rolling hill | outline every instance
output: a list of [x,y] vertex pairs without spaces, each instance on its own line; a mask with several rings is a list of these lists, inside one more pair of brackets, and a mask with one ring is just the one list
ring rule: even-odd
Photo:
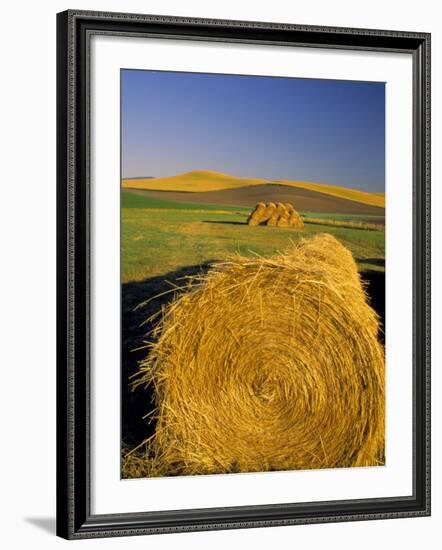
[[148,179],[123,179],[123,188],[142,189],[146,189],[162,191],[204,192],[221,190],[266,183],[266,180],[250,178],[238,177],[207,170],[199,170],[168,177]]
[[271,183],[279,183],[294,187],[324,194],[343,199],[360,203],[377,207],[385,208],[385,194],[374,193],[333,185],[308,182],[285,180],[276,180]]
[[[287,180],[266,180],[262,179],[238,177],[207,170],[193,171],[169,177],[157,178],[123,179],[122,184],[123,189],[133,189],[177,193],[197,193],[201,196],[192,198],[192,202],[212,202],[213,198],[209,200],[201,200],[203,194],[223,191],[227,192],[237,189],[266,186],[266,191],[257,191],[256,196],[264,195],[257,200],[265,200],[265,195],[279,194],[280,187],[289,188],[294,188],[298,190],[325,195],[346,201],[365,205],[381,209],[385,208],[385,194],[379,193],[374,193],[332,185],[310,182]],[[223,204],[245,204],[228,202]],[[250,195],[250,188],[245,194]],[[274,185],[274,194],[271,190]],[[171,200],[176,200],[174,196]]]
[[261,184],[214,191],[198,192],[168,191],[161,191],[134,189],[124,189],[127,193],[143,195],[143,196],[181,203],[244,207],[253,208],[259,201],[270,202],[288,202],[293,204],[297,210],[305,212],[350,214],[374,216],[384,216],[385,210],[380,207],[353,201],[307,189],[275,184]]

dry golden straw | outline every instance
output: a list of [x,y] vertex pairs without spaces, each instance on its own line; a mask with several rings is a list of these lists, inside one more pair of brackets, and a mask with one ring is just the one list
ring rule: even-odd
[[290,215],[287,209],[285,204],[280,203],[279,202],[277,206],[277,210],[279,217],[277,223],[278,227],[288,227]]
[[379,318],[369,305],[351,253],[331,235],[323,234],[301,242],[287,251],[269,258],[236,256],[214,266],[207,274],[196,277],[188,289],[165,308],[147,357],[141,365],[136,385],[153,384],[156,400],[156,431],[142,453],[129,456],[126,463],[128,476],[132,459],[140,475],[176,475],[383,465],[384,458],[384,350],[378,340]]
[[272,217],[273,216],[276,209],[276,204],[272,202],[270,202],[266,204],[265,212],[264,210],[260,223],[268,222]]
[[289,203],[285,203],[285,206],[289,214],[291,214],[294,210],[294,209],[293,205]]
[[259,202],[250,214],[247,220],[248,225],[254,226],[259,225],[264,225],[282,227],[290,227],[294,229],[302,229],[304,224],[299,214],[290,203],[267,203]]
[[266,222],[266,225],[271,226],[277,226],[278,222],[279,219],[283,211],[282,208],[282,203],[277,203],[271,215]]
[[297,211],[293,210],[290,214],[289,221],[288,223],[289,227],[296,229],[303,229],[304,227],[304,223],[300,215]]
[[249,216],[247,222],[250,225],[257,225],[262,222],[261,221],[263,218],[264,213],[266,209],[266,204],[262,202],[259,202]]

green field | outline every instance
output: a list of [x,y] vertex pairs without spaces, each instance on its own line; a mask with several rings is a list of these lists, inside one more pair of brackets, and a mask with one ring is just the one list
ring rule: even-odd
[[238,211],[247,214],[250,209],[239,206],[232,206],[192,203],[177,202],[154,197],[140,195],[127,191],[122,191],[121,196],[121,203],[122,209],[133,209],[131,208],[143,209],[150,208],[148,209],[187,210],[213,210],[233,212]]
[[[153,277],[177,272],[185,268],[191,268],[222,259],[236,252],[246,255],[256,254],[269,256],[285,249],[300,238],[319,233],[328,232],[335,236],[353,252],[361,271],[384,271],[383,261],[385,252],[385,231],[373,231],[306,223],[304,231],[299,232],[286,228],[260,226],[250,227],[245,224],[250,209],[232,206],[199,204],[173,202],[157,198],[137,195],[127,191],[122,191],[122,283],[142,281]],[[321,214],[316,217],[335,219],[357,219],[357,216],[341,216],[334,214]]]

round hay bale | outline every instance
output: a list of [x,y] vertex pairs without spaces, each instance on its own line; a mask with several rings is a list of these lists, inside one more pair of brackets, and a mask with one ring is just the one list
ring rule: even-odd
[[259,202],[249,216],[247,222],[248,225],[253,225],[251,226],[259,225],[262,219],[263,215],[264,212],[266,208],[266,204],[263,202]]
[[295,210],[292,204],[290,203],[285,203],[286,210],[288,211],[289,215]]
[[257,212],[258,205],[256,205],[252,210],[249,215],[247,219],[247,223],[248,225],[255,214],[256,210]]
[[269,206],[274,204],[274,208],[272,208],[271,214],[267,220],[267,225],[270,226],[277,226],[281,211],[281,203],[277,203],[277,204],[273,203],[269,203]]
[[213,266],[207,274],[196,278],[188,291],[175,299],[164,311],[148,356],[141,365],[137,384],[153,384],[156,397],[156,431],[147,448],[143,462],[153,475],[173,475],[368,466],[384,463],[384,351],[377,338],[379,319],[369,305],[351,253],[332,236],[325,234],[303,241],[286,252],[269,258],[236,256],[228,261]]
[[271,219],[275,212],[276,208],[276,204],[272,202],[270,202],[266,204],[266,208],[262,215],[261,224],[267,223]]
[[297,211],[293,210],[290,215],[288,222],[289,227],[293,228],[294,229],[303,229],[304,227],[304,223],[300,215]]
[[289,225],[289,220],[290,216],[285,204],[281,203],[278,203],[277,206],[278,217],[277,224],[278,227],[288,227]]

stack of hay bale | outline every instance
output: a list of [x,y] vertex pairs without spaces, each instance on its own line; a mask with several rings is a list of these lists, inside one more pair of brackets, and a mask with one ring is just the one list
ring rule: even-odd
[[304,224],[300,215],[299,214],[290,203],[278,203],[268,202],[270,203],[259,202],[249,216],[247,221],[248,225],[256,226],[257,225],[264,225],[282,227],[289,227],[295,229],[303,229]]

